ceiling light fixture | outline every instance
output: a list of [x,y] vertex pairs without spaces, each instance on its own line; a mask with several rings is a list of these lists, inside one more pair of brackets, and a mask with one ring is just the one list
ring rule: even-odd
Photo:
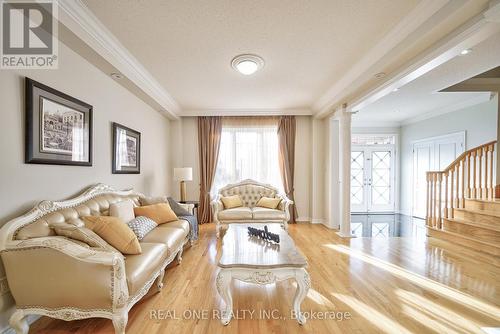
[[375,74],[375,78],[380,79],[384,78],[386,75],[386,73],[382,72]]
[[460,52],[461,55],[466,55],[472,52],[472,49],[468,48],[470,49],[465,49]]
[[393,92],[395,92],[399,91],[399,88],[395,88],[394,87]]
[[236,56],[231,62],[231,67],[243,75],[251,75],[262,68],[264,65],[264,60],[260,57],[256,55],[250,54],[244,54]]

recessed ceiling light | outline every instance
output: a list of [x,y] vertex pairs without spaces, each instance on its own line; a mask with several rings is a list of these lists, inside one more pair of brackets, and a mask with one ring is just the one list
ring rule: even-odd
[[395,92],[399,91],[399,88],[395,88],[394,87],[393,92]]
[[375,78],[380,79],[385,77],[386,75],[386,73],[382,72],[375,74]]
[[124,76],[120,73],[114,73],[116,72],[110,74],[110,76],[114,79],[122,79],[123,77]]
[[260,57],[256,55],[250,54],[237,55],[232,61],[231,65],[235,70],[244,75],[251,75],[262,68],[264,65],[264,60]]
[[470,49],[465,49],[460,52],[461,55],[466,55],[472,52],[472,49],[468,48]]

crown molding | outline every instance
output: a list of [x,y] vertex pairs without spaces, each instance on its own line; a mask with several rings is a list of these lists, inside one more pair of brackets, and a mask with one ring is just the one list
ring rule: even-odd
[[477,93],[477,96],[475,96],[470,99],[457,103],[440,108],[435,109],[424,113],[417,116],[406,119],[401,122],[401,126],[408,125],[449,113],[490,101],[495,94],[488,92],[484,92],[480,93]]
[[396,88],[401,87],[425,74],[453,58],[459,55],[462,50],[473,47],[496,33],[500,32],[500,24],[490,22],[485,16],[488,11],[493,10],[500,5],[500,3],[473,18],[450,34],[411,62],[403,66],[401,70],[394,74],[387,81],[356,99],[350,104],[350,108],[354,110],[359,110],[389,94]]
[[406,16],[378,43],[342,77],[321,96],[313,106],[313,108],[316,112],[315,116],[321,118],[327,116],[331,111],[332,107],[343,102],[339,100],[352,83],[372,68],[376,63],[382,59],[399,44],[406,39],[409,35],[420,27],[431,17],[448,3],[450,0],[424,0],[419,3],[415,9]]
[[305,108],[299,108],[297,109],[202,109],[184,110],[179,116],[183,117],[204,116],[275,116],[286,115],[305,116],[309,116],[313,115],[312,110]]
[[67,0],[63,1],[58,1],[59,7],[59,21],[103,58],[118,70],[122,74],[138,87],[159,105],[161,109],[158,111],[173,119],[178,119],[181,108],[171,95],[162,86],[131,53],[120,42],[90,10],[81,0]]

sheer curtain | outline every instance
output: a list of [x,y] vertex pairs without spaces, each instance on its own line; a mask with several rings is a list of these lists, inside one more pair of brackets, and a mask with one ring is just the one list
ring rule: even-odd
[[281,193],[283,189],[278,158],[279,154],[279,147],[277,131],[278,121],[276,118],[268,117],[264,118],[244,117],[239,117],[235,118],[224,118],[222,127],[222,131],[219,155],[214,182],[211,190],[212,198],[216,195],[219,189],[230,183],[234,183],[247,179],[252,179],[261,182],[270,184],[277,187]]

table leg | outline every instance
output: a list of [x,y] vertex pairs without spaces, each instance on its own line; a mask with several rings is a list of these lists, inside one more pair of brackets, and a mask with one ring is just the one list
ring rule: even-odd
[[219,295],[220,294],[226,305],[225,309],[222,313],[221,320],[222,324],[225,325],[229,324],[233,313],[232,306],[232,298],[230,289],[230,285],[232,278],[231,271],[227,270],[221,269],[218,274],[216,281],[216,284]]
[[295,274],[295,278],[297,282],[297,288],[293,303],[294,311],[298,321],[300,325],[306,324],[306,319],[300,310],[300,306],[302,302],[307,294],[310,287],[310,278],[308,272],[304,269],[296,269]]

